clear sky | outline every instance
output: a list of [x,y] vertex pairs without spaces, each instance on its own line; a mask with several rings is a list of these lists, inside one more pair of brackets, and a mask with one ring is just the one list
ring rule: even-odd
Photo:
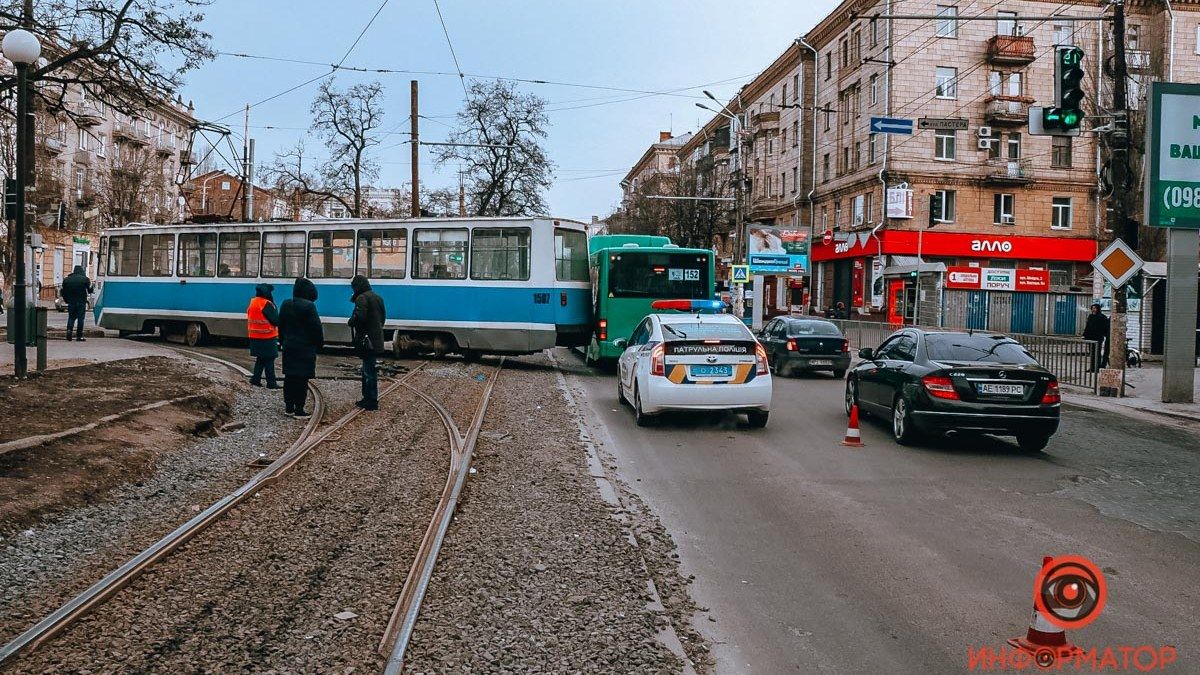
[[[468,75],[499,76],[659,92],[689,88],[674,95],[645,95],[576,86],[521,84],[521,88],[550,101],[548,153],[559,169],[548,200],[553,214],[581,219],[607,215],[620,199],[619,180],[660,131],[693,131],[708,113],[695,107],[704,87],[725,100],[837,4],[834,0],[725,0],[440,0],[442,14],[462,71]],[[217,51],[333,63],[342,58],[384,0],[216,0],[207,10],[206,27]],[[395,187],[409,181],[409,150],[407,132],[409,79],[420,80],[420,114],[422,140],[443,140],[464,97],[457,75],[339,73],[336,80],[340,87],[379,78],[388,94],[384,129],[392,131],[375,155],[382,165],[379,187]],[[389,0],[345,62],[349,66],[453,73],[456,69],[432,0]],[[242,106],[270,97],[328,70],[320,66],[221,56],[189,75],[182,96],[195,102],[197,117],[242,128]],[[309,105],[318,86],[316,82],[252,108],[250,124],[259,165],[308,134]],[[421,180],[432,187],[457,185],[456,167],[434,167],[431,148],[422,148]],[[316,139],[305,139],[310,151],[320,148]]]

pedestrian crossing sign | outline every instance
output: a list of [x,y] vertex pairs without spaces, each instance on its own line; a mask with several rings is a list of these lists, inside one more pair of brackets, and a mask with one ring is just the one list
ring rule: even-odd
[[733,265],[731,268],[731,282],[737,284],[745,284],[750,282],[750,272],[749,265]]

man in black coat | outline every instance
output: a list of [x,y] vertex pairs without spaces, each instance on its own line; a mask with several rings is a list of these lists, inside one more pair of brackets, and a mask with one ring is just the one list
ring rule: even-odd
[[1093,357],[1092,371],[1107,367],[1108,361],[1108,344],[1110,333],[1110,319],[1102,313],[1100,304],[1094,302],[1091,306],[1085,325],[1082,337],[1086,340],[1090,340],[1099,343]]
[[84,341],[83,332],[88,296],[93,290],[91,282],[85,274],[82,265],[76,265],[71,274],[62,282],[61,293],[63,300],[67,303],[68,313],[67,331],[66,340],[71,341],[72,327],[76,326],[76,341]]
[[304,409],[308,383],[315,375],[316,350],[323,346],[323,328],[315,305],[317,290],[314,284],[302,276],[296,280],[291,297],[280,305],[278,326],[282,348],[282,368],[285,378],[283,390],[287,414],[299,418],[306,418],[310,416]]
[[378,410],[378,383],[377,356],[384,351],[383,326],[386,314],[382,298],[372,290],[367,278],[362,275],[355,275],[350,283],[354,293],[351,299],[355,306],[348,323],[352,332],[352,341],[359,352],[362,362],[362,399],[356,402],[357,406],[366,410]]

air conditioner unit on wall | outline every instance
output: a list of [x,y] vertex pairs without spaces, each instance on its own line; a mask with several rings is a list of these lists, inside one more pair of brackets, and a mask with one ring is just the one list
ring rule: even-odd
[[979,126],[977,132],[980,137],[992,137],[992,128],[989,126]]
[[1001,218],[1001,223],[1009,225],[1015,224],[1015,217],[1011,215],[1003,215]]
[[979,150],[990,150],[995,139],[985,138],[978,138],[977,141],[977,146]]

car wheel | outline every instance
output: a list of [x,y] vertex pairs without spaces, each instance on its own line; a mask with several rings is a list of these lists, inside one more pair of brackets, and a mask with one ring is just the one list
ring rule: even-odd
[[634,396],[634,408],[636,424],[641,427],[647,427],[654,425],[654,418],[643,411],[639,390],[635,385]]
[[[847,380],[845,392],[845,411],[848,417],[850,415],[854,406],[858,404],[857,385],[857,381],[852,379],[851,380]],[[862,414],[862,410],[860,406],[860,415]]]
[[1032,435],[1023,435],[1017,437],[1018,444],[1021,450],[1028,452],[1040,452],[1046,447],[1050,439],[1050,436]]
[[892,427],[894,439],[901,445],[911,445],[917,441],[918,434],[912,423],[910,404],[902,395],[898,395],[893,403],[892,414]]
[[623,392],[622,380],[619,373],[616,379],[617,387],[617,398],[619,405],[627,405],[628,401]]
[[747,415],[749,426],[752,428],[763,428],[767,425],[769,416],[769,411],[749,411]]
[[204,333],[203,325],[197,322],[191,322],[186,325],[184,337],[186,345],[190,347],[194,347],[198,345],[203,341]]
[[846,373],[846,369],[835,369],[833,372],[833,376],[837,379],[841,379],[845,377]]

